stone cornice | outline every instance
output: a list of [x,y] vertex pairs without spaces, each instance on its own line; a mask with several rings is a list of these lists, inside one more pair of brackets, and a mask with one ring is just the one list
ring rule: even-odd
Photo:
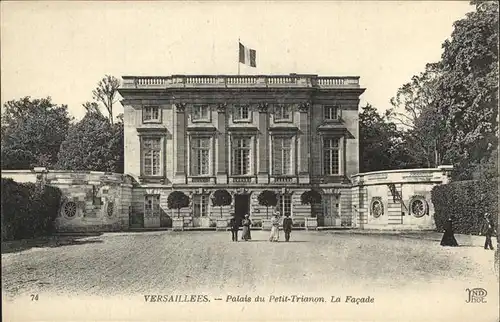
[[187,128],[187,132],[195,132],[210,133],[214,133],[218,130],[213,126],[188,126]]
[[232,126],[227,128],[228,132],[249,133],[247,134],[259,132],[258,131],[258,128],[254,126],[248,126],[246,127],[242,126],[236,127],[238,126]]
[[167,133],[169,133],[168,132],[167,128],[163,127],[138,127],[136,129],[139,134],[139,135],[148,134],[152,134],[163,135]]

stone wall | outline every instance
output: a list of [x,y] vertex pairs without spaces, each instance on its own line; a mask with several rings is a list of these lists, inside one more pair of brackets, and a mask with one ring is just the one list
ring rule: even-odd
[[32,170],[2,170],[2,178],[10,178],[18,182],[42,182],[48,185],[58,187],[63,193],[60,210],[56,219],[56,227],[58,231],[107,231],[128,229],[129,223],[129,208],[132,198],[132,181],[128,176],[120,174],[89,171],[71,171],[49,170],[42,168],[36,168]]
[[435,228],[434,217],[434,209],[431,199],[431,190],[436,185],[448,183],[452,167],[447,165],[432,169],[417,169],[384,171],[364,173],[353,176],[352,199],[352,209],[355,227],[362,229],[417,230],[431,230]]

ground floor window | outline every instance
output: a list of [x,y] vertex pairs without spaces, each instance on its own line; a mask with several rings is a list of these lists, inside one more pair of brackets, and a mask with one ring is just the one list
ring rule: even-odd
[[325,194],[322,199],[323,213],[324,216],[327,217],[340,218],[340,209],[339,205],[340,205],[339,195],[329,194]]
[[144,201],[144,207],[145,215],[149,215],[150,216],[154,214],[159,214],[160,212],[160,195],[146,195]]
[[292,214],[292,198],[291,194],[281,194],[279,197],[278,201],[278,205],[277,205],[281,215],[285,216],[287,215],[291,216]]
[[197,194],[193,196],[193,213],[194,217],[204,217],[208,215],[208,202],[209,200],[208,195],[202,194]]

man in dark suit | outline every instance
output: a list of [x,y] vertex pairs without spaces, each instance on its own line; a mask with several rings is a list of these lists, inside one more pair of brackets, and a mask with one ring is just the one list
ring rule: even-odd
[[489,248],[491,250],[495,249],[493,247],[491,238],[496,232],[495,226],[489,213],[486,213],[484,217],[485,219],[483,226],[481,230],[481,233],[485,235],[486,238],[484,246],[484,250]]
[[290,234],[292,229],[293,222],[291,218],[289,218],[289,214],[286,214],[284,219],[283,222],[283,228],[285,235],[285,241],[288,242],[290,238]]
[[232,235],[232,241],[237,242],[238,240],[239,221],[236,217],[234,213],[233,213],[229,223],[230,228]]

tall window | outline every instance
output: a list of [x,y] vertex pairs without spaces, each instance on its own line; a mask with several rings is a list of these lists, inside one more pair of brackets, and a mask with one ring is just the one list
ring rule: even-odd
[[142,154],[143,152],[143,175],[148,176],[157,176],[161,175],[161,138],[144,138],[143,141]]
[[275,175],[288,175],[292,174],[292,137],[275,137],[273,140],[273,156],[272,154],[273,174]]
[[193,212],[194,217],[204,217],[208,215],[208,195],[202,194],[195,194],[193,197],[193,206],[194,214]]
[[323,143],[323,165],[324,175],[335,175],[340,174],[340,169],[339,162],[340,164],[339,155],[339,149],[340,145],[339,144],[340,140],[337,138],[324,138]]
[[247,137],[245,138],[234,138],[232,146],[232,150],[233,168],[232,174],[237,175],[246,175],[250,174],[250,166],[251,144],[251,139]]
[[249,120],[250,118],[250,109],[249,105],[235,105],[234,114],[233,118],[237,121],[242,121]]
[[275,121],[290,121],[291,119],[292,114],[291,111],[291,106],[288,104],[279,104],[275,106]]
[[324,216],[336,218],[340,218],[339,205],[339,199],[337,195],[329,194],[325,195],[324,194],[322,200],[323,206],[323,212]]
[[207,105],[195,105],[193,106],[193,110],[192,117],[193,121],[198,121],[209,120],[209,106]]
[[339,118],[339,111],[338,106],[328,105],[326,106],[324,106],[324,119],[327,120],[338,120]]
[[146,195],[144,199],[144,208],[145,214],[146,216],[150,216],[154,214],[159,214],[160,212],[160,195]]
[[191,156],[190,160],[191,166],[191,175],[197,176],[200,175],[209,175],[210,145],[210,138],[193,138],[191,141]]
[[143,121],[146,122],[159,122],[160,120],[160,110],[158,106],[145,106],[143,109]]
[[285,216],[287,215],[291,216],[292,214],[292,198],[291,194],[286,193],[284,194],[280,194],[278,202],[278,205],[281,215]]

